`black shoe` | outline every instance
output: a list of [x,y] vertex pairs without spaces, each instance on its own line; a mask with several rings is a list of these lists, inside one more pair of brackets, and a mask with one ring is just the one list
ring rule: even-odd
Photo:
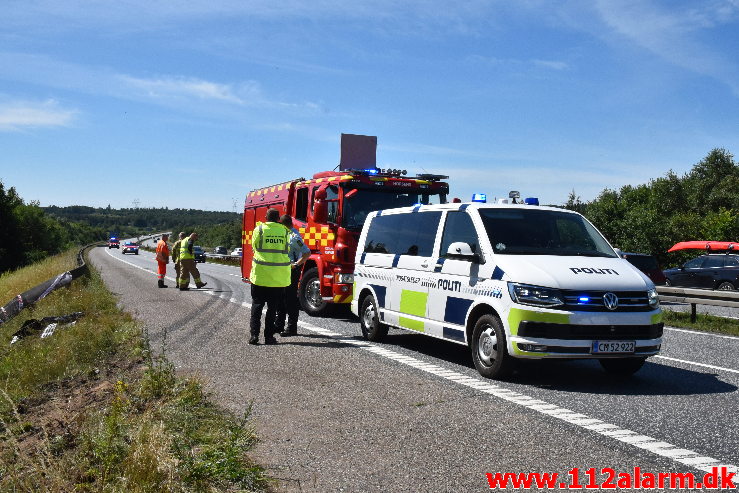
[[182,291],[186,291],[190,289],[189,287],[180,287],[179,290]]
[[278,343],[277,339],[273,336],[271,337],[269,337],[265,338],[265,344],[270,345],[274,345],[278,344]]
[[158,280],[158,287],[161,288],[167,288],[168,286],[164,284],[164,281],[162,280]]
[[259,344],[257,336],[251,336],[248,342],[248,344],[253,345],[257,345]]
[[286,337],[297,336],[297,331],[284,330],[278,334],[282,337]]
[[201,282],[203,283],[196,284],[196,288],[201,288],[207,285],[207,282]]

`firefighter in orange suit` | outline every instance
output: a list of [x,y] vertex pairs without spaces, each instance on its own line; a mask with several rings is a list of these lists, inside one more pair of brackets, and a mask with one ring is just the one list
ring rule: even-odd
[[164,279],[166,272],[166,266],[169,261],[169,248],[167,244],[168,234],[163,234],[156,247],[156,258],[158,265],[157,278],[158,276],[158,288],[167,288],[168,286],[164,284]]

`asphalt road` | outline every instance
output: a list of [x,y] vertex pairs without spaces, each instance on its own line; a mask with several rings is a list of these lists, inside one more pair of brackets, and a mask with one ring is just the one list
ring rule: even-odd
[[[118,295],[121,306],[143,322],[155,348],[163,348],[180,372],[199,375],[218,402],[239,414],[251,408],[260,442],[253,457],[279,479],[279,491],[489,491],[486,473],[554,472],[568,482],[568,471],[579,467],[581,480],[587,468],[610,468],[630,474],[636,466],[651,473],[688,472],[701,475],[715,465],[726,465],[734,471],[739,463],[739,338],[667,328],[662,353],[626,382],[609,378],[595,361],[535,362],[523,366],[510,382],[496,382],[479,377],[465,347],[393,329],[383,344],[363,342],[357,321],[346,310],[328,318],[313,318],[301,313],[300,337],[280,339],[278,346],[247,346],[250,296],[237,267],[198,263],[206,290],[157,289],[153,254],[123,255],[115,249],[97,248],[89,256],[111,290]],[[598,473],[598,483],[607,477]],[[170,271],[168,285],[174,285]]]

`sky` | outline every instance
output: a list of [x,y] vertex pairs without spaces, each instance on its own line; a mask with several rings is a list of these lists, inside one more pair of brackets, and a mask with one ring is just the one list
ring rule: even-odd
[[241,211],[247,191],[337,167],[341,132],[378,136],[377,166],[449,175],[450,195],[468,201],[473,192],[506,198],[510,189],[548,204],[564,204],[572,190],[585,201],[595,199],[602,190],[646,183],[671,171],[684,174],[716,147],[739,153],[739,0],[443,0],[311,0],[189,0],[185,2],[138,0],[4,0],[0,25],[0,180],[27,201],[38,201],[42,206],[159,207]]

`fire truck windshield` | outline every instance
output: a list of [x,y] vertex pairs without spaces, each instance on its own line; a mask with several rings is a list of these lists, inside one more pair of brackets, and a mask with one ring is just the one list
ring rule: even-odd
[[342,219],[342,226],[347,229],[357,231],[361,229],[368,214],[374,211],[402,207],[412,206],[418,204],[426,205],[431,204],[439,204],[444,202],[445,196],[442,191],[420,190],[387,190],[365,189],[357,189],[343,202]]

